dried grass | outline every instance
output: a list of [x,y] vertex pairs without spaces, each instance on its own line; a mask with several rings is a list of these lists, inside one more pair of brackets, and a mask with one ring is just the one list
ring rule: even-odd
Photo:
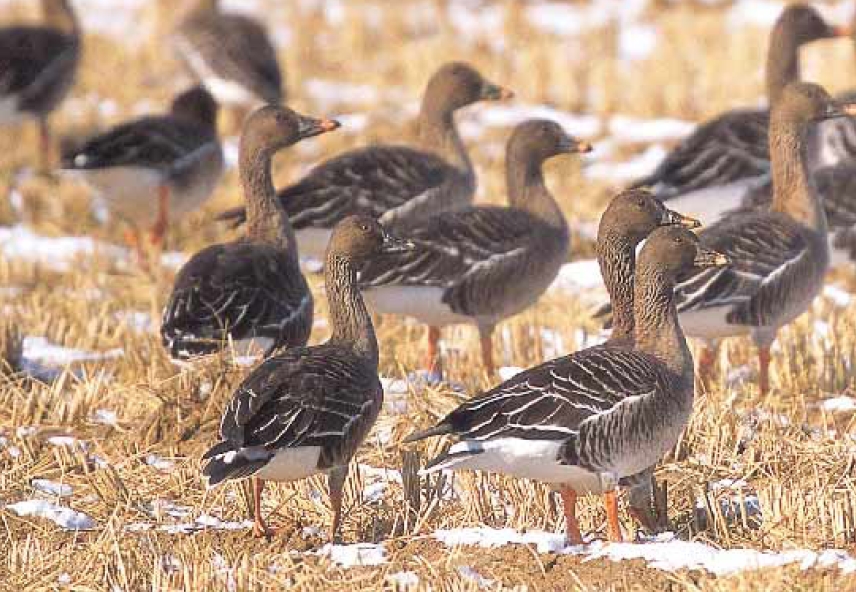
[[[509,589],[565,590],[574,589],[832,590],[853,587],[837,570],[801,572],[797,566],[718,579],[699,573],[664,574],[635,563],[582,562],[577,558],[538,554],[522,546],[487,552],[444,548],[429,536],[435,529],[471,525],[562,531],[561,507],[545,486],[492,475],[459,474],[452,484],[418,480],[414,469],[441,448],[442,441],[406,448],[399,443],[412,429],[428,425],[489,382],[478,371],[476,334],[468,328],[453,328],[445,334],[449,375],[467,394],[441,387],[410,390],[405,415],[383,414],[376,433],[358,456],[359,463],[403,471],[403,486],[390,481],[380,502],[362,499],[368,477],[354,467],[346,489],[345,541],[383,541],[390,561],[385,566],[344,570],[308,552],[324,543],[331,514],[321,479],[269,487],[263,506],[284,533],[271,541],[251,540],[246,530],[170,534],[158,530],[130,531],[135,522],[166,525],[180,521],[152,503],[161,499],[187,508],[191,518],[207,513],[238,522],[248,515],[249,499],[240,484],[206,492],[200,478],[198,456],[214,440],[221,409],[246,370],[218,358],[188,372],[170,365],[153,331],[140,331],[116,315],[131,310],[157,318],[172,281],[168,270],[147,273],[99,253],[64,272],[19,260],[0,260],[0,284],[16,288],[2,294],[5,315],[0,327],[0,432],[21,452],[17,458],[0,448],[0,505],[33,497],[32,479],[45,478],[73,486],[74,494],[63,503],[94,518],[95,531],[74,533],[0,509],[0,589],[247,590],[273,587],[299,590],[396,589],[390,574],[410,570],[434,590],[473,590],[479,586],[457,569],[465,564]],[[308,79],[326,78],[391,90],[405,101],[417,101],[427,73],[444,59],[467,58],[526,101],[597,114],[701,118],[735,104],[754,103],[762,92],[760,77],[765,35],[753,28],[727,36],[723,10],[652,7],[647,17],[660,28],[662,41],[651,57],[629,68],[616,59],[614,28],[605,27],[568,41],[532,30],[518,2],[502,2],[503,46],[456,34],[447,18],[412,19],[408,12],[444,4],[413,1],[385,13],[383,28],[368,25],[364,16],[375,4],[361,0],[343,4],[342,21],[335,25],[301,3],[267,3],[269,23],[289,23],[293,41],[284,54],[293,106],[308,113],[367,112],[370,124],[362,134],[336,133],[277,159],[275,177],[285,183],[314,160],[375,139],[400,140],[408,130],[397,100],[319,108],[302,90]],[[698,399],[692,422],[675,453],[659,470],[671,493],[670,515],[679,534],[723,546],[765,549],[853,547],[856,527],[853,414],[822,412],[817,405],[824,393],[852,392],[856,304],[838,308],[826,303],[782,333],[774,360],[774,392],[762,400],[752,383],[720,383]],[[158,45],[123,47],[111,38],[88,36],[85,61],[73,101],[55,117],[57,130],[97,129],[135,112],[142,98],[161,106],[181,84],[181,76]],[[0,189],[22,195],[23,210],[0,205],[1,222],[22,221],[44,235],[89,234],[120,245],[122,227],[100,224],[90,212],[88,191],[67,179],[22,177],[13,173],[33,160],[36,134],[26,128],[0,136]],[[503,364],[526,367],[547,356],[542,329],[554,330],[569,351],[578,346],[579,329],[594,330],[586,302],[553,293],[532,310],[505,324],[497,351]],[[120,359],[80,364],[47,383],[20,374],[21,335],[40,335],[65,346],[99,351],[123,348]],[[572,220],[595,220],[611,188],[583,180],[577,164],[565,159],[550,166],[549,182]],[[169,232],[169,248],[190,252],[229,234],[211,221],[211,213],[240,200],[236,176],[232,170],[207,209],[180,222]],[[420,365],[422,334],[418,327],[385,317],[379,327],[384,376],[401,376]],[[843,42],[808,49],[806,73],[838,91],[853,79],[852,48]],[[480,200],[502,201],[501,146],[507,131],[490,129],[471,149],[480,172]],[[764,521],[728,519],[709,484],[723,478],[744,478],[758,495]],[[723,374],[753,362],[751,346],[738,339],[723,351]],[[602,533],[604,518],[598,500],[585,500],[580,511],[583,529]],[[88,446],[54,447],[48,437],[71,434]],[[100,408],[117,412],[115,426],[95,421]],[[103,97],[115,101],[115,112],[102,117],[98,104]],[[829,339],[818,339],[814,321],[829,323]],[[150,454],[173,463],[168,471],[151,466]],[[591,245],[576,239],[574,256],[591,254]],[[325,316],[320,280],[315,278],[320,319]],[[453,503],[440,498],[453,485],[461,498]],[[327,327],[318,325],[312,340],[323,341]],[[27,12],[15,4],[9,19]],[[851,276],[836,279],[853,288]]]

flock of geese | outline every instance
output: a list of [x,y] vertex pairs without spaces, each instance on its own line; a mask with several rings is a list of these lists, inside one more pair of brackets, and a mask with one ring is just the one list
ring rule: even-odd
[[[173,358],[184,360],[230,348],[263,356],[232,396],[222,418],[219,441],[203,457],[208,484],[254,477],[254,533],[269,533],[260,509],[263,483],[327,474],[334,513],[333,536],[339,535],[346,468],[378,417],[384,395],[378,375],[379,349],[369,311],[413,317],[428,326],[427,368],[441,374],[440,327],[468,322],[479,329],[484,370],[494,376],[491,335],[497,324],[536,303],[568,257],[570,227],[544,180],[543,163],[556,155],[585,153],[592,148],[549,119],[528,120],[514,127],[506,146],[507,207],[472,205],[477,175],[455,125],[455,111],[478,102],[508,99],[513,94],[462,62],[446,63],[429,78],[418,117],[419,140],[415,146],[373,144],[323,161],[296,183],[275,191],[270,160],[280,150],[340,127],[336,121],[303,116],[284,106],[283,81],[274,50],[259,22],[220,10],[217,0],[189,1],[172,36],[176,50],[201,85],[177,95],[168,113],[125,122],[63,154],[62,166],[85,180],[129,228],[129,240],[161,242],[171,218],[199,208],[215,188],[225,166],[216,128],[218,104],[245,112],[239,150],[239,171],[246,206],[220,215],[245,231],[240,239],[199,250],[179,271],[161,321],[162,343]],[[713,345],[724,338],[748,333],[759,347],[759,390],[768,391],[769,348],[779,330],[804,312],[821,289],[832,247],[847,250],[856,212],[850,189],[856,164],[856,107],[800,80],[799,47],[814,40],[848,34],[827,24],[811,6],[787,6],[771,32],[766,77],[770,110],[735,109],[701,125],[647,178],[615,195],[601,218],[596,253],[611,300],[612,335],[609,341],[532,367],[461,405],[436,425],[409,436],[407,442],[446,435],[455,442],[423,471],[478,469],[542,481],[561,491],[569,544],[584,543],[574,511],[578,494],[604,494],[610,540],[622,540],[615,488],[628,488],[631,514],[645,527],[656,529],[662,520],[653,504],[653,470],[687,425],[694,399],[694,366],[685,334]],[[40,123],[43,163],[51,161],[48,117],[71,87],[81,51],[80,30],[69,0],[42,0],[44,24],[0,29],[0,115],[5,123],[29,116]],[[298,252],[323,259],[332,335],[324,344],[309,346],[314,299],[299,264]]]

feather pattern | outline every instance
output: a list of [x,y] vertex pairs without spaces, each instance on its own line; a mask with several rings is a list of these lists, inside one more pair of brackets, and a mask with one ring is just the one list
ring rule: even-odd
[[[543,223],[535,216],[523,210],[495,207],[479,207],[452,212],[445,212],[410,230],[408,235],[416,246],[415,250],[372,261],[361,272],[361,283],[371,299],[371,288],[390,285],[439,287],[443,289],[442,301],[457,314],[498,319],[515,313],[531,304],[551,282],[565,258],[569,237],[566,228],[557,228]],[[527,282],[519,282],[521,270],[526,270]]]
[[244,89],[258,101],[273,104],[281,103],[284,97],[282,76],[274,48],[264,27],[249,16],[205,10],[192,12],[179,26],[174,39],[176,49],[190,71],[223,103],[236,102],[233,97],[225,97],[211,81],[220,80],[234,83]]
[[769,326],[780,326],[797,317],[816,294],[826,267],[827,253],[824,243],[809,229],[783,214],[763,211],[748,211],[738,216],[731,216],[701,233],[702,244],[729,256],[734,263],[730,267],[703,270],[685,279],[675,288],[678,295],[678,312],[683,313],[717,307],[728,307],[726,322],[730,324],[760,327]]
[[176,279],[173,292],[163,314],[162,335],[164,344],[173,357],[183,358],[220,351],[228,335],[234,340],[265,338],[272,340],[272,348],[304,345],[309,338],[313,313],[313,299],[306,282],[292,258],[274,246],[247,242],[211,246],[197,253],[182,269]]

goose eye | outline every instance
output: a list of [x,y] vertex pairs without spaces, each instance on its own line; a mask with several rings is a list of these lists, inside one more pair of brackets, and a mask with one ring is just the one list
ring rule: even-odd
[[369,226],[366,224],[361,224],[360,227],[361,230],[365,232],[368,232],[369,230]]
[[637,206],[640,208],[644,208],[645,204],[644,200],[640,199],[637,202]]
[[681,244],[683,241],[684,240],[680,237],[676,237],[673,239],[675,244]]

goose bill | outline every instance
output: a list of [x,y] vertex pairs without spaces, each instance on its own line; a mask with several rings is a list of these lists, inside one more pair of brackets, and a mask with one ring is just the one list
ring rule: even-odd
[[494,101],[510,99],[514,97],[514,92],[511,90],[492,83],[485,83],[482,89],[481,96],[482,100]]
[[382,248],[383,252],[389,254],[406,252],[415,250],[416,246],[411,240],[401,239],[385,233],[383,239],[383,244]]
[[696,219],[679,213],[671,209],[665,208],[660,225],[663,226],[678,225],[688,229],[695,229],[701,227],[702,223]]
[[299,128],[298,132],[301,138],[307,138],[316,136],[336,129],[341,126],[338,121],[330,119],[317,119],[306,117],[302,117],[299,122]]
[[701,268],[714,267],[723,267],[731,264],[731,259],[725,254],[715,251],[699,247],[694,260],[694,265]]

